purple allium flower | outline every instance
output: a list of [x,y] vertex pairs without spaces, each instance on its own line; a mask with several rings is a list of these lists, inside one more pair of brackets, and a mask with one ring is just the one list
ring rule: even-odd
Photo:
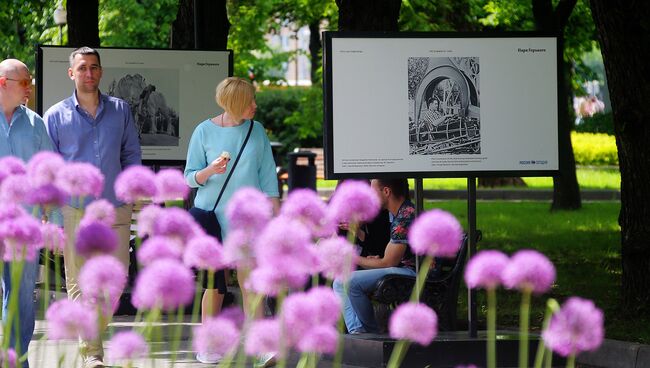
[[409,230],[408,237],[410,246],[414,253],[420,255],[425,255],[444,257],[455,257],[461,245],[463,235],[463,231],[461,226],[457,219],[451,214],[443,210],[435,209],[423,214],[416,218]]
[[305,352],[312,352],[330,354],[336,353],[339,335],[335,327],[326,325],[318,325],[307,331],[303,337],[296,342],[296,347],[298,351]]
[[8,177],[4,179],[0,185],[0,202],[4,202],[23,203],[30,192],[32,190],[27,179],[27,175],[14,175]]
[[338,322],[342,309],[341,301],[339,297],[332,288],[324,287],[313,287],[305,294],[313,301],[314,315],[317,324],[324,324],[333,326]]
[[222,318],[230,320],[235,324],[238,329],[240,329],[243,327],[245,320],[245,316],[243,310],[238,307],[228,307],[221,310],[219,314],[219,318]]
[[181,260],[183,253],[183,244],[178,239],[161,236],[153,236],[146,239],[137,251],[136,255],[138,262],[142,265],[146,266],[158,260],[165,259]]
[[276,265],[280,267],[288,261],[298,262],[297,266],[301,267],[296,271],[302,271],[311,274],[317,264],[317,260],[312,246],[310,233],[306,226],[295,220],[282,216],[273,219],[264,229],[256,241],[254,251],[258,262],[263,261],[265,265]]
[[25,200],[26,203],[32,205],[39,205],[47,208],[56,207],[62,207],[68,199],[68,197],[66,193],[58,187],[52,184],[46,184],[36,188],[32,188],[26,193]]
[[29,215],[22,206],[17,204],[13,202],[0,202],[0,222],[11,220],[13,220],[22,216],[27,216]]
[[245,344],[245,353],[250,356],[260,355],[266,353],[277,353],[280,349],[281,326],[279,320],[275,319],[261,319],[253,322],[247,332]]
[[240,332],[232,321],[228,319],[218,317],[205,320],[201,325],[194,328],[193,333],[193,348],[200,354],[216,354],[226,355],[232,353],[237,347],[239,342]]
[[92,222],[99,222],[103,223],[108,226],[113,226],[115,222],[116,217],[116,213],[113,204],[108,201],[104,199],[99,199],[92,202],[86,206],[85,211],[80,223],[80,226]]
[[555,279],[556,274],[555,268],[549,259],[540,252],[533,250],[520,250],[511,257],[509,262],[502,275],[503,282],[506,287],[510,289],[526,290],[538,294],[544,293],[550,289]]
[[477,288],[494,289],[502,284],[502,274],[508,263],[509,259],[504,253],[494,250],[486,250],[478,253],[470,259],[466,267],[464,276],[466,284],[470,289]]
[[329,210],[329,218],[335,223],[341,222],[356,223],[373,220],[380,210],[380,201],[376,193],[366,182],[350,180],[340,184],[334,193],[329,203],[328,212]]
[[27,176],[32,187],[39,187],[43,185],[55,183],[58,174],[65,165],[63,158],[59,154],[48,151],[41,151],[32,156],[27,165]]
[[194,276],[192,272],[179,261],[168,259],[163,259],[154,262],[140,270],[135,285],[132,298],[133,305],[140,309],[149,309],[160,308],[167,311],[176,309],[191,302],[194,295]]
[[170,200],[184,199],[187,198],[190,189],[186,182],[182,172],[176,169],[164,169],[157,172],[155,179],[156,191],[155,202],[160,203]]
[[208,235],[195,237],[188,242],[183,255],[183,261],[186,266],[202,270],[216,271],[224,268],[228,265],[224,261],[223,250],[221,245],[216,238]]
[[286,298],[282,308],[282,317],[285,324],[285,329],[289,342],[295,346],[304,336],[316,326],[334,326],[338,320],[341,312],[341,303],[337,295],[330,289],[322,287],[317,287],[305,293],[295,293]]
[[389,325],[390,336],[394,338],[412,341],[424,346],[428,346],[437,334],[437,315],[431,308],[421,303],[417,303],[407,302],[397,307],[390,318]]
[[78,301],[64,299],[55,302],[49,307],[46,313],[46,319],[48,323],[48,338],[55,340],[76,340],[81,337],[84,340],[91,340],[97,338],[98,332],[97,313],[91,306],[85,305]]
[[163,209],[156,205],[148,205],[139,212],[137,216],[137,233],[138,237],[143,238],[148,235],[153,235],[153,230],[154,224],[157,220],[158,216],[162,213]]
[[3,180],[7,177],[18,174],[23,174],[27,171],[24,162],[20,158],[13,156],[6,156],[1,158],[0,159],[0,185]]
[[80,271],[78,278],[79,285],[84,299],[89,301],[107,311],[116,308],[127,281],[127,271],[124,265],[115,257],[108,255],[102,255],[91,258],[85,262]]
[[100,222],[90,222],[78,227],[75,245],[76,252],[87,259],[96,254],[109,254],[114,252],[118,246],[118,238],[116,232],[110,227]]
[[308,280],[309,276],[307,273],[297,271],[288,265],[282,269],[267,266],[255,268],[250,274],[245,284],[245,288],[259,294],[271,296],[277,296],[283,290],[290,288],[298,288],[304,286]]
[[66,238],[65,233],[63,228],[57,225],[50,223],[41,224],[41,232],[42,234],[44,247],[54,253],[61,254],[63,253],[65,246]]
[[0,351],[0,367],[7,368],[16,368],[17,366],[17,359],[18,361],[17,355],[14,349],[12,348],[8,348],[6,352],[1,350]]
[[255,234],[242,230],[236,230],[232,231],[229,231],[223,245],[224,259],[227,263],[241,268],[252,269],[255,265],[254,251],[253,247]]
[[153,224],[153,228],[152,235],[157,236],[165,236],[178,239],[180,241],[185,244],[194,237],[199,235],[203,235],[204,233],[200,226],[196,224],[192,216],[186,210],[176,207],[169,207],[161,210]]
[[319,258],[320,266],[319,270],[329,279],[339,279],[343,281],[348,280],[351,274],[356,268],[358,255],[353,245],[348,242],[344,237],[334,237],[322,240],[316,245]]
[[273,208],[272,203],[266,195],[258,190],[251,188],[242,188],[235,193],[230,200],[227,205],[225,214],[229,222],[229,228],[233,230],[242,229],[250,231],[260,231],[267,223],[272,216]]
[[31,261],[35,260],[39,249],[43,247],[43,239],[40,226],[40,222],[31,216],[25,215],[11,220],[0,222],[0,243],[4,243],[5,249],[3,259],[9,262],[22,260]]
[[542,334],[543,339],[546,345],[552,350],[562,356],[576,355],[581,352],[596,350],[602,343],[604,336],[604,316],[602,310],[596,307],[592,301],[576,297],[570,297],[552,317],[548,327]]
[[147,344],[142,335],[134,331],[122,331],[114,334],[109,343],[109,355],[111,359],[133,360],[145,357],[148,355],[149,349]]
[[115,189],[116,197],[120,200],[127,203],[134,203],[141,199],[153,198],[156,194],[155,175],[152,170],[144,166],[134,165],[130,166],[120,173],[116,179],[114,187]]
[[89,196],[98,197],[102,195],[104,184],[104,177],[99,168],[89,163],[81,162],[69,162],[61,169],[57,176],[56,184],[68,193],[71,197],[87,197]]
[[281,209],[280,214],[300,221],[310,229],[314,237],[326,237],[330,236],[336,232],[336,225],[327,215],[327,206],[314,190],[308,189],[295,189],[290,193],[284,202]]

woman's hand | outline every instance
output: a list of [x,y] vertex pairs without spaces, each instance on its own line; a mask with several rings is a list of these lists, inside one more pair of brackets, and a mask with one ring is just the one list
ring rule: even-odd
[[208,168],[212,174],[224,174],[227,168],[227,165],[230,159],[226,158],[222,156],[219,156],[218,158],[213,161],[208,166]]

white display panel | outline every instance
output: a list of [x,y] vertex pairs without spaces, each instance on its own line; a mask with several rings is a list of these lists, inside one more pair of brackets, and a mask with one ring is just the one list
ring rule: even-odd
[[[209,51],[185,50],[97,48],[100,55],[103,73],[100,85],[100,92],[125,99],[130,104],[142,146],[143,161],[176,162],[185,161],[190,137],[195,127],[204,120],[221,113],[221,108],[215,103],[215,88],[218,83],[232,74],[232,51]],[[69,57],[74,48],[50,46],[38,46],[38,100],[37,109],[41,114],[58,102],[71,96],[74,90],[73,81],[68,77]]]
[[383,176],[393,174],[406,175],[410,177],[544,175],[559,169],[558,150],[558,66],[557,41],[556,37],[509,35],[505,37],[488,37],[472,35],[406,34],[355,35],[347,33],[332,32],[325,35],[325,139],[326,177],[331,178]]

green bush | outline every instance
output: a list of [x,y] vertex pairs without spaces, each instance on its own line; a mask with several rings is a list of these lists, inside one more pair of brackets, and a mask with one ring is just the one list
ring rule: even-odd
[[618,165],[617,149],[614,136],[600,133],[586,133],[572,132],[571,136],[574,154],[577,165]]
[[322,97],[318,100],[314,95],[322,94],[320,86],[306,88],[302,87],[276,88],[263,89],[256,94],[257,110],[255,119],[261,122],[266,129],[271,141],[278,141],[284,145],[277,150],[280,161],[278,164],[283,164],[286,160],[286,154],[296,147],[322,147]]
[[614,135],[613,118],[613,114],[610,112],[606,113],[598,113],[590,117],[584,118],[582,122],[576,126],[576,131],[580,132],[599,133],[603,133],[611,135]]

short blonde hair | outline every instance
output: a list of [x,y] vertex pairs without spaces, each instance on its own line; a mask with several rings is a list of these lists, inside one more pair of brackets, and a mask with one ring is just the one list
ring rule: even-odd
[[245,79],[236,77],[228,77],[218,84],[216,88],[216,94],[215,98],[218,105],[222,107],[228,114],[237,119],[241,118],[246,110],[254,100],[255,96],[255,87]]

